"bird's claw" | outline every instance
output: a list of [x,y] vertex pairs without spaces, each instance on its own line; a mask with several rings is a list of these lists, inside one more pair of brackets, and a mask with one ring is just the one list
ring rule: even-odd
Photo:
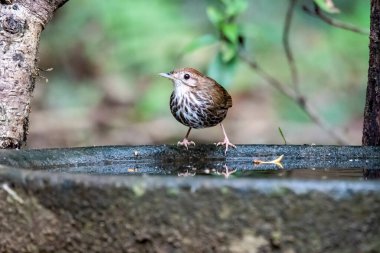
[[190,141],[185,138],[182,142],[180,141],[178,141],[177,146],[184,146],[188,151],[188,146],[193,145],[195,146],[195,143],[192,141]]
[[230,142],[228,138],[225,138],[223,142],[219,142],[214,145],[218,146],[222,145],[223,147],[224,145],[226,146],[225,153],[226,154],[228,150],[228,147],[231,146],[232,148],[236,148],[236,146]]

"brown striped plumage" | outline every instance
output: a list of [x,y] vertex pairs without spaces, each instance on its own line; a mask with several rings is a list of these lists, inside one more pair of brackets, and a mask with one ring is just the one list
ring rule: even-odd
[[[173,115],[179,122],[189,127],[188,133],[183,141],[178,143],[180,145],[184,145],[187,149],[187,146],[194,143],[187,140],[191,128],[203,128],[215,126],[223,121],[227,114],[228,109],[232,106],[232,98],[224,88],[214,80],[204,75],[198,71],[192,68],[181,68],[168,73],[160,73],[161,76],[171,79],[174,85],[174,90],[170,98],[170,108]],[[218,145],[226,145],[226,151],[228,150],[228,146],[236,147],[230,143],[225,132],[222,123],[221,125],[225,138],[224,142],[218,143]]]

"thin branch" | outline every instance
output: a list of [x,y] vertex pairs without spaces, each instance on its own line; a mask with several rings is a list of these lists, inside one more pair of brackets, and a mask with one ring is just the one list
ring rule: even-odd
[[243,54],[239,54],[239,57],[247,64],[253,69],[264,79],[279,91],[279,92],[288,97],[291,98],[295,97],[296,95],[293,90],[288,87],[288,86],[283,84],[283,83],[272,76],[264,70],[258,65],[256,61],[250,59]]
[[359,28],[351,24],[345,23],[341,21],[337,20],[334,19],[324,14],[316,4],[314,6],[314,10],[312,10],[308,7],[307,6],[303,6],[303,10],[310,15],[318,18],[330,25],[338,28],[350,31],[356,33],[364,35],[369,35],[369,31]]
[[251,60],[243,54],[239,54],[240,59],[246,63],[250,67],[257,72],[259,76],[266,80],[269,84],[275,88],[284,95],[290,99],[298,105],[305,113],[311,120],[313,122],[323,129],[328,134],[337,141],[338,144],[347,144],[346,139],[333,129],[329,127],[327,123],[321,119],[317,113],[310,107],[304,97],[300,96],[291,89],[285,84],[266,72],[266,71],[262,69],[260,65],[255,61]]
[[291,72],[292,82],[293,83],[295,92],[299,95],[300,94],[299,85],[298,73],[291,48],[289,42],[289,33],[294,10],[298,0],[289,0],[289,6],[286,14],[284,26],[282,39],[285,52],[286,56],[289,66]]

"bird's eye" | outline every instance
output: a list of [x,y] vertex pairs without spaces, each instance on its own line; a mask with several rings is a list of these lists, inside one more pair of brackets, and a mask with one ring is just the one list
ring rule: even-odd
[[185,74],[184,77],[185,80],[187,80],[191,77],[190,76],[189,74]]

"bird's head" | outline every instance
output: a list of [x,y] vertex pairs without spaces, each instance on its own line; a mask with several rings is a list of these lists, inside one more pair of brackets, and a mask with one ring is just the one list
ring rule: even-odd
[[201,81],[201,80],[205,78],[202,73],[192,68],[181,68],[183,69],[179,69],[166,73],[160,73],[159,75],[166,78],[171,79],[176,88],[179,88],[185,86],[192,88],[190,87],[197,87]]

